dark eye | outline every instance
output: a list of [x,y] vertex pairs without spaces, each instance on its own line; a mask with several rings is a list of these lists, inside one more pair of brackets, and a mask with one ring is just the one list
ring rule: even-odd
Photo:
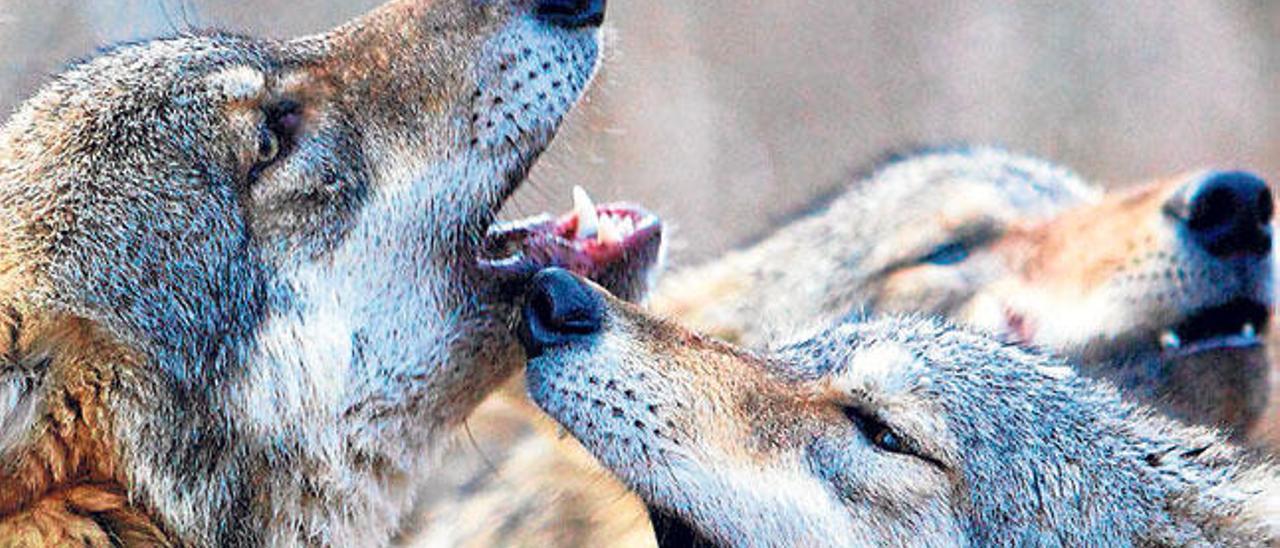
[[254,167],[251,172],[251,179],[256,180],[262,171],[274,164],[284,157],[292,150],[295,138],[302,123],[302,106],[295,101],[285,100],[267,106],[264,110],[264,124],[259,131],[259,136]]
[[970,249],[964,242],[953,242],[938,247],[929,254],[923,258],[921,262],[936,265],[945,266],[958,264],[968,259],[970,255]]
[[846,417],[857,426],[864,436],[880,449],[889,452],[903,454],[913,454],[905,445],[902,438],[894,432],[890,427],[877,417],[856,407],[845,407],[843,410]]
[[905,453],[906,451],[902,445],[900,439],[891,431],[886,428],[877,431],[872,440],[875,445],[887,451],[898,453]]
[[280,136],[275,132],[268,128],[263,128],[260,132],[259,142],[256,160],[257,165],[262,166],[269,165],[275,162],[279,156],[281,149]]

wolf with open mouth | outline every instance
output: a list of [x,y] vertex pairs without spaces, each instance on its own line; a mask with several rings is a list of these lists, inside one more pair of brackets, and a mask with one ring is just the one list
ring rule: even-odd
[[619,288],[618,298],[634,301],[645,297],[655,277],[657,266],[661,264],[662,240],[662,223],[658,217],[638,206],[626,203],[596,204],[582,186],[573,189],[573,210],[556,218],[544,215],[496,224],[490,228],[480,260],[485,269],[503,277],[526,278],[549,265],[565,268],[589,277],[608,287]]
[[1245,436],[1265,410],[1269,388],[1265,341],[1273,301],[1272,194],[1266,183],[1252,174],[1234,171],[1198,171],[1104,194],[1068,170],[1045,161],[985,147],[961,147],[907,155],[887,162],[825,207],[747,249],[664,280],[657,293],[656,307],[718,336],[752,345],[797,325],[829,325],[847,316],[874,313],[920,313],[941,315],[1021,343],[1044,347],[1076,359],[1086,373],[1112,380],[1127,393],[1174,416],[1199,424],[1226,427],[1237,436]]
[[490,390],[519,370],[524,357],[509,328],[516,319],[510,291],[537,268],[558,264],[593,277],[624,295],[637,294],[660,243],[660,225],[644,212],[623,207],[583,208],[560,222],[493,227],[498,211],[523,180],[591,80],[598,62],[605,0],[397,0],[328,33],[284,42],[207,32],[119,45],[70,68],[22,106],[0,133],[0,545],[382,545],[400,530],[442,445]]

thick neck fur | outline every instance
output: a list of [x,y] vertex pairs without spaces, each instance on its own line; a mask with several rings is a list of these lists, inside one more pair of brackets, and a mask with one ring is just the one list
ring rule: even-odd
[[[166,451],[138,451],[136,465],[169,472],[136,477],[137,482],[185,538],[189,531],[218,531],[217,536],[202,540],[214,543],[380,545],[396,532],[401,516],[412,505],[416,484],[456,425],[440,417],[464,418],[493,384],[502,381],[501,365],[518,362],[513,345],[494,342],[505,335],[475,295],[462,295],[451,275],[463,261],[436,249],[434,235],[382,244],[380,261],[369,261],[367,251],[390,224],[419,222],[407,212],[434,206],[432,196],[406,191],[373,197],[353,230],[325,262],[300,264],[280,272],[281,284],[273,293],[273,306],[239,354],[243,360],[223,389],[205,393],[211,409],[227,409],[225,417],[186,414],[189,437],[211,436],[218,439],[195,444],[165,431],[150,435],[145,424],[130,422],[130,417],[146,418],[146,413],[122,414],[126,444],[174,444]],[[173,409],[182,409],[182,395],[174,394]],[[211,507],[225,509],[223,516],[201,511]],[[267,474],[268,470],[294,470],[288,474]],[[192,475],[191,468],[218,472]]]
[[[1171,545],[1180,546],[1202,544],[1229,546],[1265,545],[1280,540],[1280,514],[1275,513],[1280,500],[1280,471],[1257,453],[1232,445],[1215,432],[1197,427],[1188,427],[1160,416],[1145,408],[1135,406],[1121,423],[1131,425],[1131,430],[1118,432],[1122,437],[1132,437],[1129,445],[1121,448],[1118,458],[1131,462],[1142,462],[1136,496],[1145,493],[1163,503],[1166,520],[1153,520],[1135,536],[1147,545]],[[1141,460],[1125,454],[1130,451],[1142,451]],[[1139,497],[1133,497],[1129,504],[1144,504]],[[1094,517],[1104,521],[1112,518]]]

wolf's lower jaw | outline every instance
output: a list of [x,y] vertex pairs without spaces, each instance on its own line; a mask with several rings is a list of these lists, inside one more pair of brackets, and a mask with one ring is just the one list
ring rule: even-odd
[[1177,318],[1161,320],[1167,323],[1157,323],[1151,318],[1167,316],[1153,311],[1145,314],[1140,310],[1117,311],[1110,306],[1110,299],[1086,298],[1096,306],[1077,303],[1076,307],[1092,311],[1063,318],[1061,311],[1071,307],[1041,304],[1037,306],[1017,306],[994,299],[976,299],[968,308],[966,322],[1019,343],[1039,345],[1074,356],[1093,356],[1101,360],[1122,356],[1153,353],[1167,359],[1180,359],[1210,352],[1262,348],[1270,319],[1271,299],[1240,297],[1179,314]]

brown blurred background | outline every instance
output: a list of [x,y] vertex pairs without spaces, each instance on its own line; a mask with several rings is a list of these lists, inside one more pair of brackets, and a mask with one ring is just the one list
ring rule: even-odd
[[[610,57],[596,87],[511,208],[513,215],[568,208],[570,184],[584,184],[599,199],[629,198],[652,207],[675,226],[673,262],[685,264],[711,256],[768,229],[812,199],[841,184],[846,173],[885,150],[911,144],[974,141],[1002,144],[1057,160],[1102,183],[1114,186],[1202,166],[1245,167],[1273,180],[1280,178],[1280,3],[1266,0],[1205,1],[1058,2],[802,0],[613,0]],[[6,113],[65,63],[109,42],[209,27],[281,37],[322,30],[377,4],[380,0],[0,0],[0,112]]]

